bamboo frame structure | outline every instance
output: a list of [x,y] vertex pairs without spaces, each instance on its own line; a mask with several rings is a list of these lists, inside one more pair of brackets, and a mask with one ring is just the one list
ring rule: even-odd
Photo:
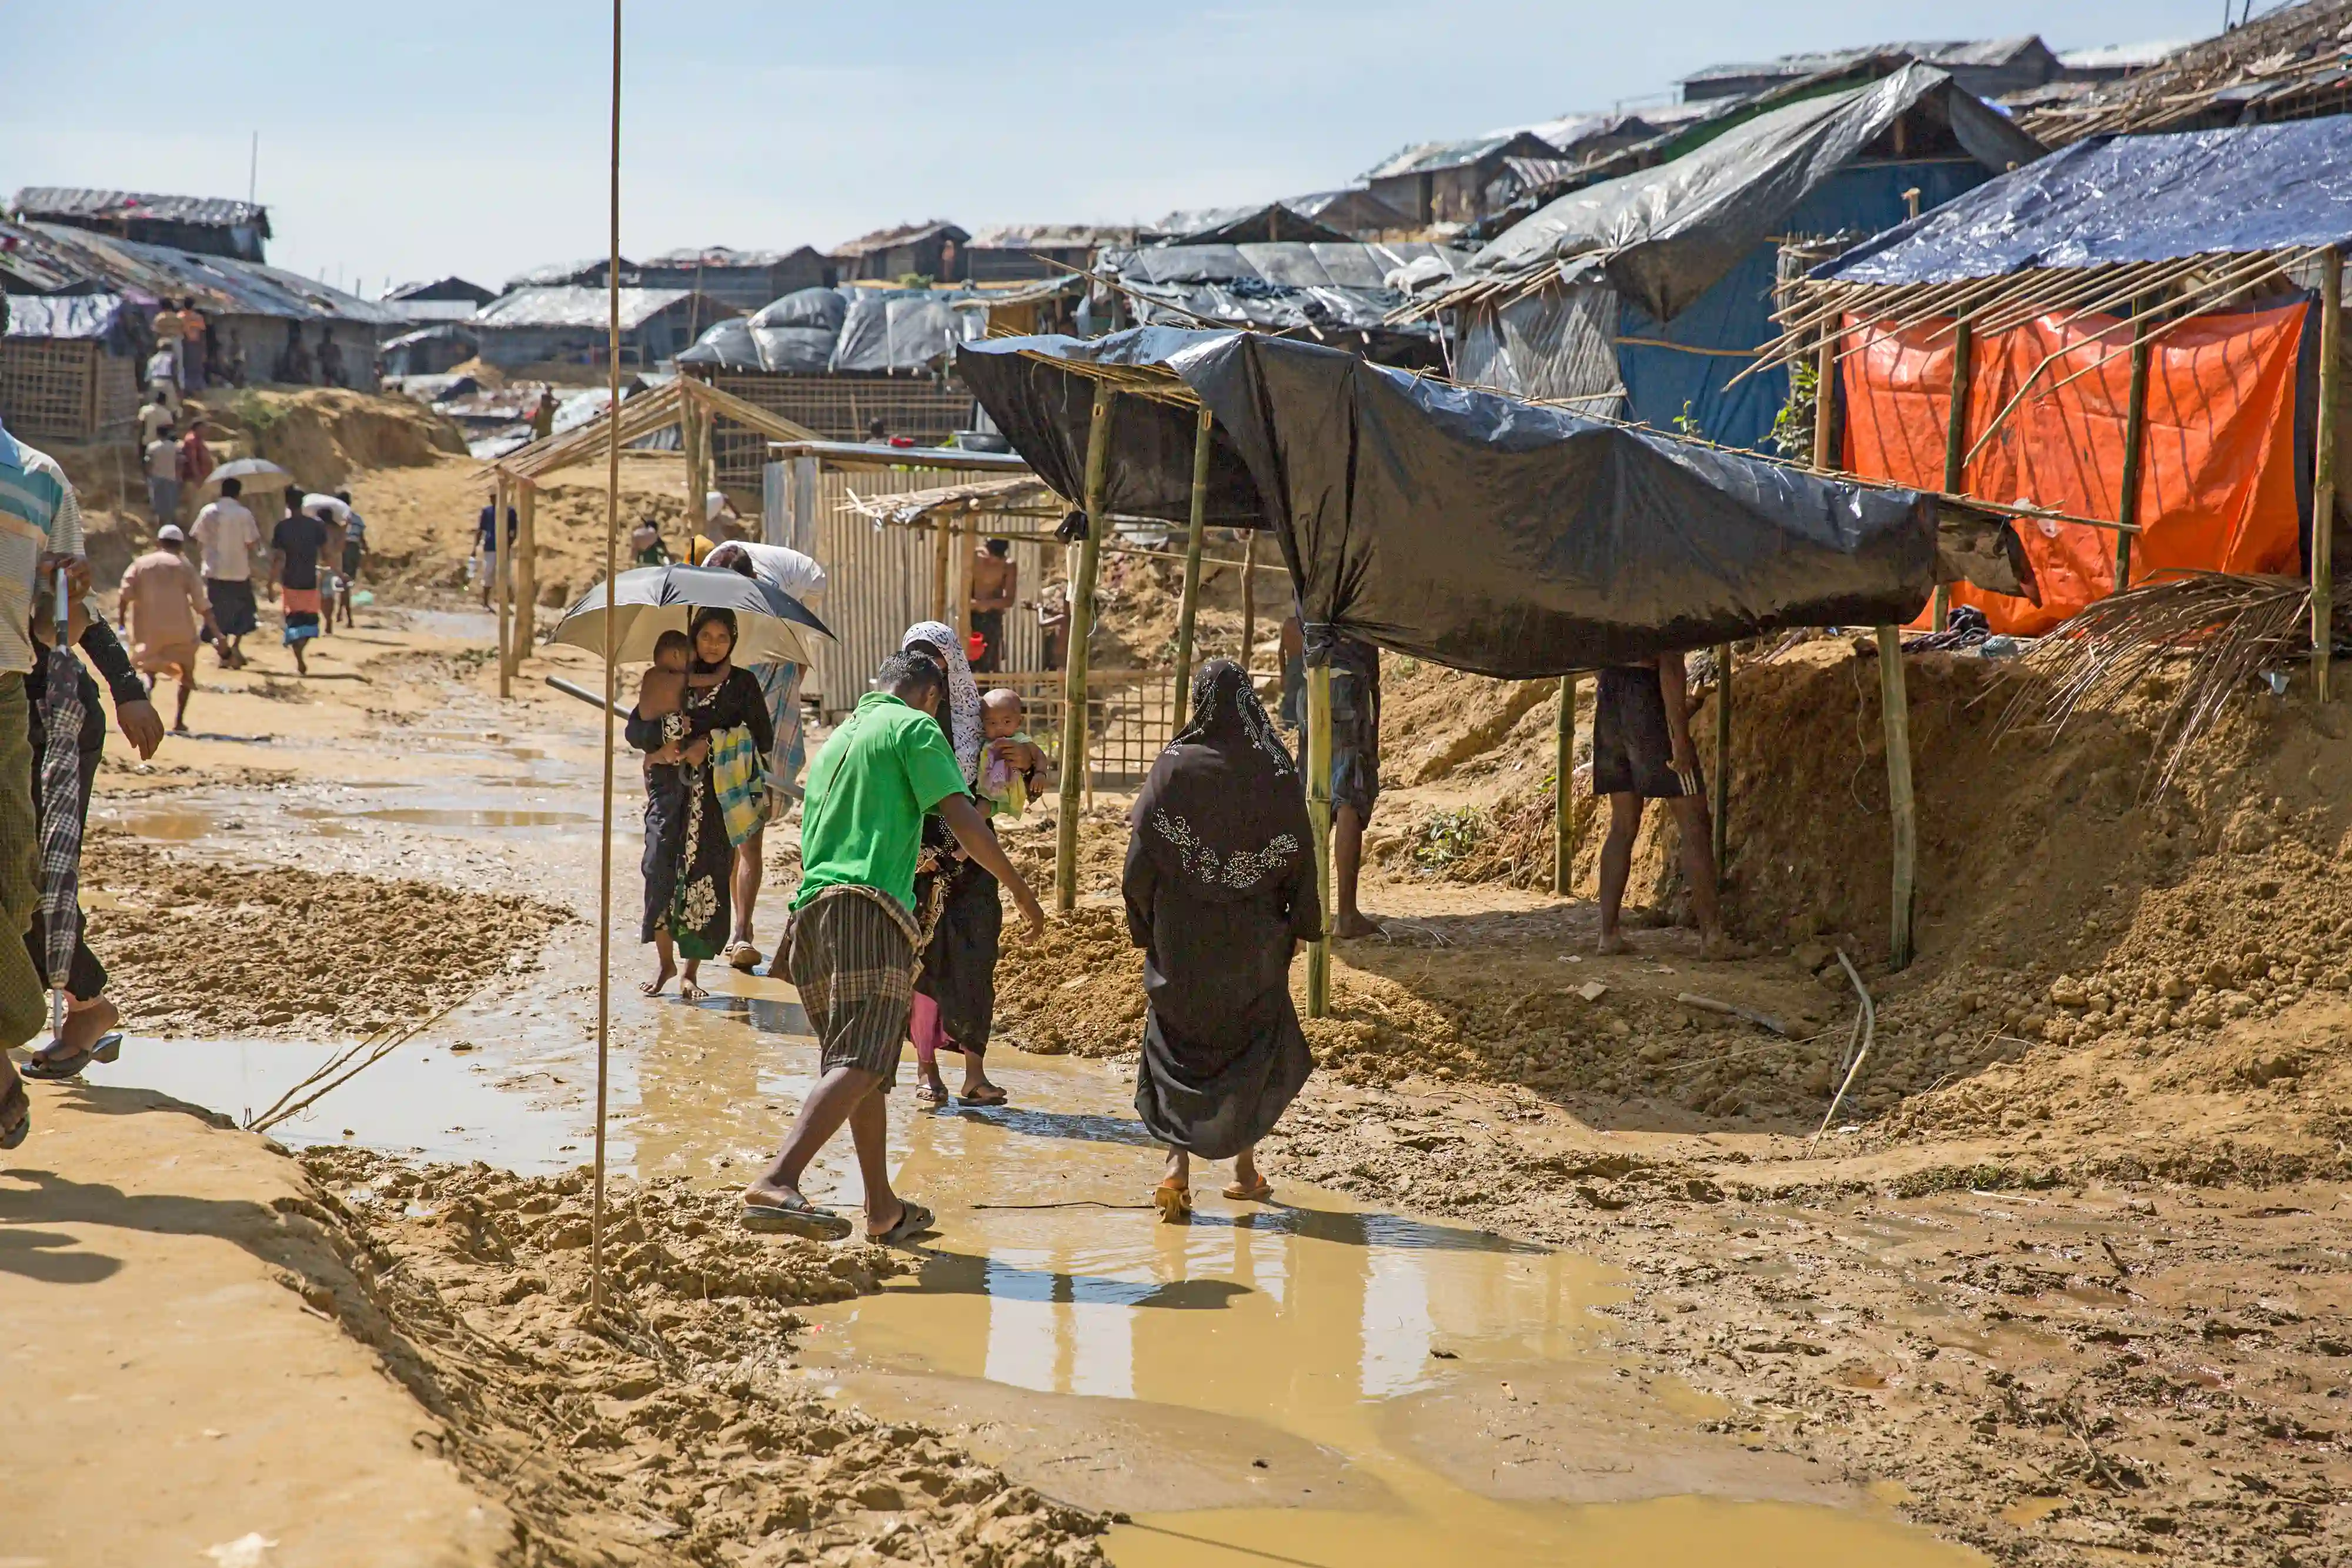
[[1883,623],[1877,630],[1892,831],[1893,867],[1890,917],[1890,968],[1899,970],[1908,966],[1914,955],[1914,914],[1917,832],[1908,725],[1907,688],[1899,626]]
[[930,619],[944,625],[950,622],[952,606],[953,550],[957,529],[943,517],[933,523],[933,565],[934,579]]
[[535,549],[535,508],[537,484],[520,479],[517,481],[518,534],[513,549],[513,599],[518,625],[509,645],[509,668],[517,674],[535,643],[537,591]]
[[514,507],[518,481],[502,474],[494,486],[491,539],[494,547],[491,562],[495,577],[491,591],[496,602],[499,695],[502,700],[511,697],[512,672],[511,612],[512,559],[516,541],[507,536],[506,522],[510,509]]
[[1571,890],[1573,851],[1573,772],[1576,705],[1579,677],[1572,674],[1559,677],[1559,708],[1555,727],[1555,809],[1552,891],[1556,896],[1567,897]]
[[1322,916],[1321,932],[1309,946],[1307,983],[1308,1017],[1318,1019],[1328,1016],[1329,1009],[1331,935],[1335,921],[1333,901],[1331,765],[1332,761],[1331,701],[1331,671],[1327,664],[1308,665],[1307,675],[1307,797],[1310,826],[1315,841],[1318,897]]
[[[2137,528],[2141,510],[2147,439],[2147,406],[2152,351],[2143,319],[2135,322],[2134,340],[2130,352],[2130,374],[2126,402],[2124,452],[2117,502],[2118,521]],[[2116,536],[2114,592],[2125,592],[2129,587],[2133,534],[2121,531]]]
[[1076,568],[1070,579],[1068,646],[1065,664],[1066,707],[1061,754],[1055,894],[1057,911],[1066,914],[1075,909],[1081,801],[1090,784],[1091,770],[1087,764],[1087,674],[1101,536],[1107,526],[1106,500],[1110,442],[1118,393],[1108,382],[1097,382],[1091,414],[1084,479],[1087,529],[1079,544]]
[[1205,406],[1199,410],[1191,484],[1189,521],[1178,629],[1175,674],[1176,700],[1181,707],[1189,699],[1193,656],[1197,607],[1206,513],[1210,463],[1213,442],[1213,417]]
[[1728,845],[1727,823],[1730,798],[1732,728],[1732,682],[1733,645],[1726,642],[1716,648],[1717,680],[1716,727],[1716,775],[1713,784],[1712,823],[1712,850],[1719,883],[1727,859]]
[[2314,497],[2311,561],[2313,670],[2317,701],[2332,701],[2331,683],[2333,591],[2333,540],[2338,476],[2336,459],[2337,404],[2341,383],[2343,258],[2340,249],[2332,246],[2324,251],[2320,266],[2320,364],[2313,493]]

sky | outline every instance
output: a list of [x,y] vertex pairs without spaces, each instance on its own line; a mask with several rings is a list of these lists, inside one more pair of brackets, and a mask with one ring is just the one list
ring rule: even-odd
[[[1081,7],[897,0],[887,5],[625,0],[622,144],[622,254],[650,255],[686,246],[820,249],[893,223],[948,217],[973,231],[1004,222],[1149,222],[1171,209],[1264,200],[1348,184],[1398,147],[1586,111],[1669,100],[1675,78],[1713,63],[1908,37],[2042,37],[2055,49],[2205,35],[2221,26],[2219,0],[1691,0],[1628,5],[1620,0],[1353,0]],[[243,0],[232,9],[77,0],[12,6],[0,77],[0,196],[25,185],[84,185],[235,198],[252,188],[271,211],[270,261],[373,297],[390,281],[460,274],[492,287],[530,267],[606,252],[610,10],[594,0],[378,4]]]

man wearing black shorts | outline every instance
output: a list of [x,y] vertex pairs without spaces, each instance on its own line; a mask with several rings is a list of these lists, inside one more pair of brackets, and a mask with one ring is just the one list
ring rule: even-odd
[[1599,674],[1592,747],[1593,790],[1609,798],[1612,818],[1600,862],[1601,908],[1600,950],[1605,956],[1624,950],[1619,922],[1633,851],[1646,800],[1665,800],[1676,818],[1684,871],[1706,957],[1719,957],[1728,951],[1721,921],[1706,793],[1689,731],[1684,659],[1678,652],[1639,665],[1605,668]]

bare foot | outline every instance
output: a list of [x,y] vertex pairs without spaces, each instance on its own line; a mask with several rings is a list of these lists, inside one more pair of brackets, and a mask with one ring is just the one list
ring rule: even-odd
[[677,971],[672,964],[663,963],[655,979],[641,984],[639,988],[641,993],[648,997],[658,996]]
[[1342,915],[1334,924],[1333,936],[1342,938],[1358,938],[1383,934],[1384,928],[1380,922],[1359,912]]
[[697,978],[688,977],[681,979],[679,990],[680,999],[691,1002],[706,998],[709,994],[708,988],[701,985]]
[[1616,956],[1628,951],[1621,932],[1612,930],[1601,934],[1597,946],[1597,952],[1601,956]]

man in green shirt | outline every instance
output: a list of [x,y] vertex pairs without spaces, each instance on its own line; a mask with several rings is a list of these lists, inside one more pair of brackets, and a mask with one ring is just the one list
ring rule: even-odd
[[803,879],[795,899],[783,957],[821,1046],[821,1074],[772,1166],[744,1191],[746,1226],[823,1239],[843,1239],[852,1229],[846,1218],[812,1205],[798,1187],[809,1163],[846,1121],[863,1176],[867,1238],[893,1244],[928,1230],[934,1217],[920,1205],[894,1195],[887,1176],[886,1093],[894,1086],[923,937],[911,913],[924,817],[936,810],[968,854],[1005,885],[1033,934],[1043,934],[1045,917],[1033,892],[1002,850],[967,789],[961,768],[936,718],[945,685],[938,665],[902,652],[884,662],[872,691],[825,744],[809,770],[803,810]]

